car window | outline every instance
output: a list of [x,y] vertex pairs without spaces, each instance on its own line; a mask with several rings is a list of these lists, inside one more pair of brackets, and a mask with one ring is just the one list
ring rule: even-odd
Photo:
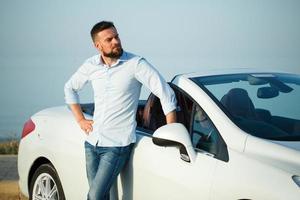
[[[203,110],[191,97],[178,87],[171,85],[175,93],[177,101],[176,113],[177,115],[177,122],[182,124],[186,127],[190,134],[191,140],[194,148],[199,151],[204,151],[215,158],[223,161],[227,162],[229,158],[226,144],[216,128],[212,122]],[[152,134],[158,128],[166,124],[165,116],[162,110],[161,104],[159,99],[154,94],[150,94],[144,109],[143,124],[142,128],[148,132],[148,134]]]
[[202,108],[190,96],[180,89],[175,87],[174,89],[178,103],[177,108],[177,121],[185,125],[190,134],[193,147],[197,150],[204,151],[210,154],[215,155],[219,158],[223,156],[217,155],[219,154],[218,150],[223,149],[226,151],[223,147],[224,143],[213,123]]
[[193,118],[192,126],[191,135],[193,147],[200,150],[203,150],[210,153],[215,155],[217,152],[218,132],[216,128],[214,126],[212,122],[204,111],[199,105],[195,104],[194,103],[193,110],[193,115],[192,120]]
[[191,118],[193,103],[192,99],[186,94],[181,90],[178,88],[176,88],[175,85],[173,89],[176,95],[177,103],[176,113],[177,117],[177,121],[178,123],[182,123],[186,128],[189,132],[190,130],[191,122]]
[[235,124],[245,131],[254,136],[266,139],[285,141],[300,141],[300,108],[298,104],[300,97],[300,75],[273,73],[254,73],[248,74],[244,74],[233,74],[192,78],[193,81],[206,91]]
[[153,94],[151,93],[148,99],[144,109],[143,118],[143,128],[149,131],[148,133],[151,134],[157,129],[162,126],[166,124],[166,119],[161,106],[160,99]]
[[[166,124],[166,119],[161,106],[160,99],[153,94],[151,93],[148,99],[143,112],[143,123],[142,128],[146,129],[146,130],[150,131],[150,134],[160,127]],[[188,130],[190,130],[190,121],[192,109],[193,104],[190,98],[189,98],[185,95],[179,89],[174,86],[172,86],[173,89],[175,93],[177,101],[176,109],[177,121],[178,123],[182,123],[187,129]]]

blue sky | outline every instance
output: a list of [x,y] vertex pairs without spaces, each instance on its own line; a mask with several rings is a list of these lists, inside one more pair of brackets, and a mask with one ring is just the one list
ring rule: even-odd
[[[1,98],[0,131],[10,130],[7,124],[21,124],[31,115],[39,110],[50,106],[63,105],[63,84],[82,63],[87,58],[97,53],[92,44],[89,33],[92,26],[100,20],[110,20],[114,22],[119,32],[124,49],[145,57],[162,73],[166,80],[170,80],[175,74],[196,71],[203,68],[215,68],[219,69],[232,67],[273,68],[300,73],[300,0],[228,0],[160,1],[156,0],[146,1],[86,0],[88,1],[31,0],[23,1],[11,0],[0,2],[0,22],[1,26],[0,37],[0,82]],[[89,86],[82,94],[82,101],[87,102],[92,100],[91,90]],[[141,98],[146,98],[146,91]]]

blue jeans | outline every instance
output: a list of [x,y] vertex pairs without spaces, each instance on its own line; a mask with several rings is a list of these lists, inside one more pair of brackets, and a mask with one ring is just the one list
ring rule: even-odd
[[86,165],[87,175],[89,185],[88,200],[108,200],[109,196],[110,188],[125,165],[130,157],[131,149],[132,151],[133,144],[123,147],[104,147],[94,146],[87,142],[85,142]]

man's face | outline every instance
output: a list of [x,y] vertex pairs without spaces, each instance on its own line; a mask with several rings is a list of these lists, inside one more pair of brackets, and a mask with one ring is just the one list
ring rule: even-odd
[[104,56],[112,58],[118,58],[122,55],[123,51],[117,30],[113,27],[111,27],[100,32],[96,35],[95,42],[95,46],[103,55]]

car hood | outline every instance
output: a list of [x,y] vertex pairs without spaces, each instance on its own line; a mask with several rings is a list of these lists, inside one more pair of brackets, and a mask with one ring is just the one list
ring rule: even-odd
[[286,171],[295,175],[300,175],[300,142],[298,141],[289,142],[277,141],[268,140],[259,138],[249,135],[247,138],[246,144],[244,152],[249,156],[262,162]]

